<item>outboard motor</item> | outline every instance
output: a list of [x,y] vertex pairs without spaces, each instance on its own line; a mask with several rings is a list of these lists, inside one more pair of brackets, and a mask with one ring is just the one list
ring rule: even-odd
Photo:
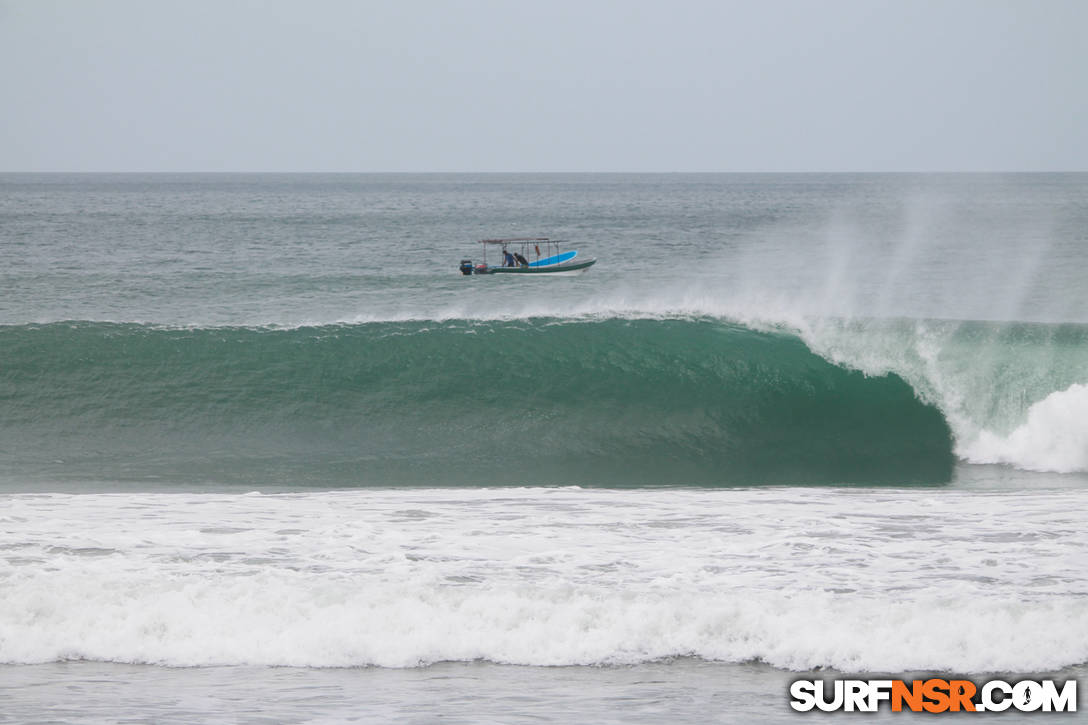
[[460,261],[460,270],[463,275],[467,276],[473,274],[473,265],[471,261],[472,260],[464,259]]

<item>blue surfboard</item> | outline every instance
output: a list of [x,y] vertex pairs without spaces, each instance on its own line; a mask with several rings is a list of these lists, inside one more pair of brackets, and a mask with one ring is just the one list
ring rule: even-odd
[[571,250],[535,261],[529,263],[529,267],[541,267],[559,264],[566,262],[572,259],[578,254],[577,250]]

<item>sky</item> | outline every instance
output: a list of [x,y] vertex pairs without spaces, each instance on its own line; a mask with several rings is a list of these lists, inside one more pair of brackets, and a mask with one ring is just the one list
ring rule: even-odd
[[1088,0],[295,0],[0,0],[0,171],[554,172],[1088,171]]

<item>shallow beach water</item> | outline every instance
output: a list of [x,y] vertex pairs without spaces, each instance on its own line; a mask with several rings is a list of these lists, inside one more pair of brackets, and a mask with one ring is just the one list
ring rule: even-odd
[[[226,667],[178,669],[86,662],[0,668],[0,693],[5,703],[4,721],[171,723],[260,723],[283,722],[528,723],[551,722],[639,723],[823,722],[843,715],[817,712],[797,713],[787,708],[788,687],[793,680],[834,676],[828,672],[786,672],[758,664],[726,664],[683,659],[668,662],[618,666],[540,668],[482,663],[443,663],[424,668],[323,670],[304,668]],[[933,715],[884,711],[850,717],[867,721],[929,722]],[[1084,679],[1088,671],[1080,667],[1053,673],[1031,673],[1031,678]],[[1039,719],[1014,712],[987,714],[1002,723]]]

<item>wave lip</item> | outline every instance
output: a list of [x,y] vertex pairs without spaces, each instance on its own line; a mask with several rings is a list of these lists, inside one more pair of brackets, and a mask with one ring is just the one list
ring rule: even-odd
[[874,375],[895,375],[908,382],[919,398],[941,411],[953,434],[956,455],[971,463],[1001,463],[1024,470],[1063,473],[1088,472],[1088,433],[1083,422],[1088,411],[1085,372],[1088,368],[1088,325],[903,319],[899,320],[823,320],[802,326],[801,335],[813,350],[836,363]]

